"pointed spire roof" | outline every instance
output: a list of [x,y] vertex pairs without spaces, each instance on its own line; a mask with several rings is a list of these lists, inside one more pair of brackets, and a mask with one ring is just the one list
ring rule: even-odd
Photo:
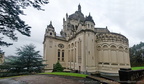
[[81,5],[79,3],[78,7],[78,11],[81,12]]
[[85,21],[90,21],[94,23],[95,25],[95,23],[91,15],[90,16],[90,12],[88,17],[86,17]]
[[46,27],[49,28],[55,29],[54,28],[52,24],[52,21],[50,21],[50,24]]

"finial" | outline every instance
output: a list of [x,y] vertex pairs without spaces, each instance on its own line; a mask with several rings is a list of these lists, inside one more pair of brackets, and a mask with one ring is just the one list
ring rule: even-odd
[[68,13],[66,13],[66,18],[68,18]]
[[78,11],[82,12],[81,11],[81,5],[79,3],[78,7]]
[[89,16],[91,16],[90,13],[89,11]]
[[65,22],[65,18],[63,18],[63,22]]
[[52,21],[50,21],[51,26],[52,25]]

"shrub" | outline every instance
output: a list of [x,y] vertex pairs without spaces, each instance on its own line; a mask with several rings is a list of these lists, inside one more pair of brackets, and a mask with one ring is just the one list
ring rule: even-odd
[[63,69],[62,65],[58,62],[54,65],[53,72],[63,72],[64,68]]

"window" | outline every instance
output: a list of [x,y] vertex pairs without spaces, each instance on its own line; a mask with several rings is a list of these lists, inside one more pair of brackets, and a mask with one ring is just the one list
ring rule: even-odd
[[70,53],[70,49],[68,52],[68,62],[70,62],[70,56],[71,58]]
[[71,51],[71,62],[73,62],[73,48]]
[[88,27],[89,29],[89,25],[88,23]]
[[93,25],[91,25],[91,28],[93,28]]
[[58,50],[58,61],[60,61],[60,50]]
[[62,61],[64,61],[64,50],[62,50]]
[[52,35],[52,33],[49,34]]
[[78,44],[78,63],[81,63],[81,41],[79,41]]

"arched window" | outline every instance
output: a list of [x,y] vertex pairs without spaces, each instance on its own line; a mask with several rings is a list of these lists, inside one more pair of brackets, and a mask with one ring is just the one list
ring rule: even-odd
[[112,50],[116,50],[116,46],[114,45],[112,45],[111,48]]
[[93,25],[91,25],[91,28],[93,28]]
[[58,61],[60,61],[60,50],[58,48]]
[[88,23],[88,27],[89,29],[89,25]]
[[106,45],[104,45],[103,48],[105,48],[105,49],[109,47]]
[[64,50],[62,50],[62,61],[64,61]]
[[51,31],[50,34],[51,35],[52,35]]
[[123,47],[121,46],[118,48],[121,50],[123,50]]

